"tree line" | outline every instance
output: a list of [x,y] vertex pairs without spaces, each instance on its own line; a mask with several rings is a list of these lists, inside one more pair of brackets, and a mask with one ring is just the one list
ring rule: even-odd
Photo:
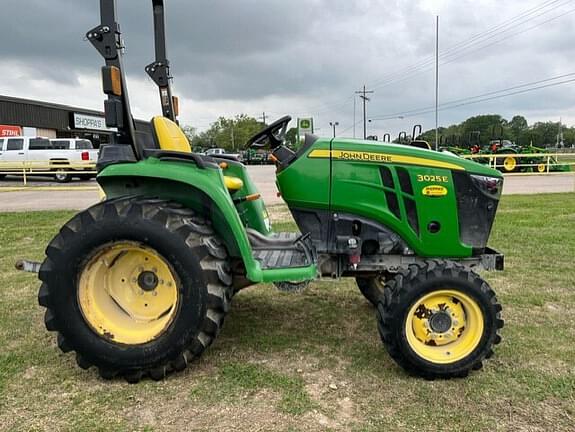
[[[509,121],[497,114],[489,114],[470,117],[461,123],[439,128],[439,132],[443,145],[451,145],[468,146],[480,137],[481,145],[487,145],[492,139],[505,139],[525,146],[532,145],[540,147],[555,147],[560,129],[560,122],[539,122],[529,125],[525,117],[516,114]],[[223,148],[231,152],[237,152],[243,149],[249,138],[264,128],[265,124],[253,117],[243,114],[231,118],[221,117],[216,121],[205,131],[199,132],[193,126],[184,126],[183,129],[197,151],[214,147]],[[575,127],[567,127],[563,125],[560,130],[565,148],[575,146]],[[290,128],[286,138],[288,143],[293,149],[298,147],[297,128]],[[420,138],[426,140],[431,143],[435,143],[435,128],[424,132]]]
[[[189,126],[183,126],[184,132],[192,142],[195,151],[217,147],[233,153],[238,152],[244,149],[246,144],[251,137],[263,129],[267,125],[253,117],[243,114],[231,118],[221,117],[211,125],[206,131],[198,132],[196,128]],[[291,128],[287,133],[287,140],[289,145],[296,146],[297,136],[297,128]]]
[[[539,122],[529,125],[525,117],[518,115],[513,116],[511,120],[507,120],[500,115],[494,114],[473,116],[462,122],[448,127],[440,127],[439,131],[443,145],[453,145],[468,146],[477,142],[478,134],[482,146],[486,145],[492,140],[502,139],[511,141],[521,146],[556,147],[558,142],[557,138],[559,133],[565,147],[575,147],[575,127],[568,127],[557,122]],[[431,143],[435,143],[435,129],[424,131],[421,138]]]

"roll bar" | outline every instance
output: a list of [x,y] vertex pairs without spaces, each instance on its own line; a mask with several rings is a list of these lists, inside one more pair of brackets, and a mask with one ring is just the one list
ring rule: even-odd
[[[125,47],[121,35],[120,26],[117,19],[117,0],[100,0],[100,8],[101,24],[86,33],[86,37],[105,60],[106,65],[102,69],[104,88],[107,98],[105,102],[105,110],[106,126],[118,129],[112,135],[112,143],[130,145],[137,159],[141,159],[145,156],[141,147],[137,142],[137,137],[134,120],[132,115],[124,69],[123,55]],[[159,88],[163,116],[176,121],[176,111],[171,88],[170,64],[167,58],[166,41],[164,0],[152,0],[154,21],[155,60],[144,69]]]
[[117,132],[112,134],[112,143],[130,145],[136,157],[141,158],[139,150],[136,145],[136,137],[134,121],[131,111],[123,64],[123,56],[124,46],[119,25],[117,21],[117,13],[116,0],[100,0],[100,6],[101,24],[87,32],[86,37],[98,51],[105,60],[106,65],[101,69],[104,76],[107,68],[115,68],[120,75],[121,85],[119,93],[106,92],[108,97],[105,103],[105,111],[106,125],[111,128],[117,128]]
[[170,74],[170,63],[167,58],[165,14],[164,0],[152,0],[153,6],[154,31],[155,49],[155,61],[146,66],[145,70],[153,81],[159,88],[163,116],[175,122],[177,121],[177,114],[174,105],[174,100],[171,87],[172,76]]
[[419,124],[415,124],[417,125],[414,125],[411,139],[412,141],[417,139],[422,133],[422,126]]

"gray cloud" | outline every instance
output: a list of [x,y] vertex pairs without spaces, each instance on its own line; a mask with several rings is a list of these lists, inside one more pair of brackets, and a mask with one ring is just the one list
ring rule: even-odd
[[[364,83],[375,88],[376,92],[369,106],[369,115],[384,114],[433,105],[433,69],[429,68],[409,79],[404,71],[405,66],[423,64],[434,51],[434,15],[430,1],[338,0],[259,0],[167,0],[169,52],[178,92],[200,111],[202,104],[214,112],[214,104],[254,107],[258,105],[273,112],[289,111],[296,114],[311,114],[319,118],[319,123],[337,120],[347,128],[351,126],[353,115],[353,92]],[[3,3],[0,26],[3,41],[0,47],[0,64],[17,64],[26,79],[43,79],[88,93],[80,79],[83,74],[96,77],[102,61],[84,38],[85,31],[99,23],[98,0],[8,0]],[[441,101],[447,101],[570,72],[575,48],[571,42],[575,36],[574,13],[481,50],[469,54],[441,67]],[[463,0],[443,2],[441,10],[441,51],[540,3],[515,0],[503,2]],[[442,123],[448,124],[479,112],[499,112],[509,116],[516,112],[542,117],[560,115],[575,117],[569,110],[574,96],[573,85],[441,112]],[[118,0],[120,18],[127,46],[126,63],[130,79],[146,80],[143,67],[153,59],[151,6],[149,1]],[[375,132],[382,133],[389,128],[408,128],[408,123],[423,122],[425,127],[432,127],[432,116],[424,115],[418,118],[371,124]],[[520,31],[538,22],[569,10],[568,5],[516,29]],[[386,77],[399,72],[400,81],[390,82]],[[142,111],[149,108],[135,97]],[[18,89],[9,89],[11,94],[18,95]],[[293,101],[286,107],[284,100]]]

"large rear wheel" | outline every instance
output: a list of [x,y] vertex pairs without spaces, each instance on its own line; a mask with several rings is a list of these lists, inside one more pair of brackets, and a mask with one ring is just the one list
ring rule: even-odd
[[75,351],[78,364],[81,368],[97,367],[102,377],[124,376],[129,382],[136,382],[145,375],[158,380],[175,370],[182,370],[211,344],[219,332],[230,303],[232,288],[226,250],[207,221],[179,204],[160,200],[129,197],[103,202],[77,215],[64,226],[48,246],[39,277],[43,282],[39,295],[39,303],[46,308],[45,322],[47,329],[58,333],[58,344],[63,352]]
[[447,261],[430,261],[420,265],[411,265],[387,283],[384,297],[378,305],[378,320],[380,334],[385,347],[394,360],[408,372],[427,378],[448,378],[465,376],[472,370],[481,368],[483,360],[491,356],[493,346],[501,341],[498,331],[504,324],[500,316],[501,308],[492,289],[476,274],[453,262]]

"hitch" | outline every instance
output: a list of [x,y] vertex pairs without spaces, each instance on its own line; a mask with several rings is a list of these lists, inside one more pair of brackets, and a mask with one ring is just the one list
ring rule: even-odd
[[41,266],[40,262],[31,261],[27,260],[18,260],[15,264],[15,268],[20,271],[26,272],[37,273],[39,272]]

